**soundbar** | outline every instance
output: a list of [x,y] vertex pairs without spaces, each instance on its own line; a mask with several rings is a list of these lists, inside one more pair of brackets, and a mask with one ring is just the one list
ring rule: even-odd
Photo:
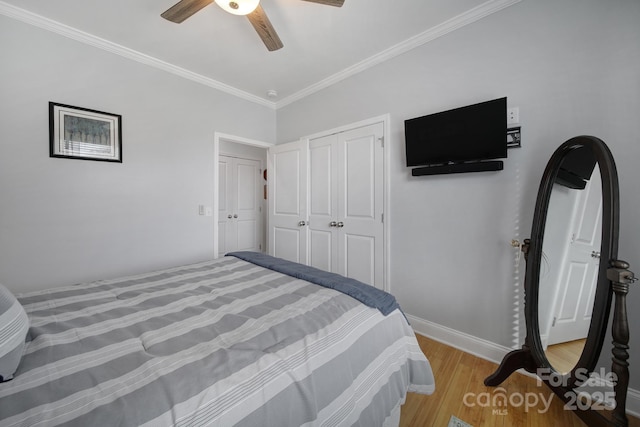
[[496,171],[503,170],[503,161],[487,161],[483,162],[459,163],[429,166],[412,169],[412,176],[418,176],[442,174],[462,173],[471,172],[475,172]]

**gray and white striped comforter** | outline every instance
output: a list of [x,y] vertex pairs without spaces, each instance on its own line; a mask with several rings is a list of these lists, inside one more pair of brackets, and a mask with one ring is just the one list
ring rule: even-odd
[[272,271],[232,257],[225,258],[114,280],[107,280],[18,296],[29,315],[31,326],[29,340],[14,380],[0,384],[0,426],[164,426],[168,425],[187,426],[316,426],[358,425],[367,427],[383,425],[390,412],[404,401],[406,390],[429,394],[435,389],[431,369],[402,313],[398,309],[387,316],[339,292]]

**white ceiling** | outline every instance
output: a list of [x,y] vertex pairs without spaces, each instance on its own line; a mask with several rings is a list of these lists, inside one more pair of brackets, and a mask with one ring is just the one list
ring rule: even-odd
[[[262,104],[278,108],[392,57],[479,19],[521,0],[345,0],[344,6],[339,8],[297,0],[262,0],[261,4],[284,44],[284,49],[268,52],[246,17],[228,14],[214,3],[206,7],[182,23],[176,24],[161,18],[161,14],[178,0],[0,0],[0,13],[169,71]],[[267,97],[268,90],[277,90],[277,97]]]

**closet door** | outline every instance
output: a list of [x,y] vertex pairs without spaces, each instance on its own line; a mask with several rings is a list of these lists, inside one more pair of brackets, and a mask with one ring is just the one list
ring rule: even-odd
[[308,146],[306,142],[300,141],[291,143],[277,145],[268,149],[268,194],[269,214],[268,253],[274,256],[307,265],[307,182]]
[[344,275],[374,286],[383,289],[384,283],[383,201],[384,197],[383,139],[383,124],[379,123],[338,134],[338,194],[338,272]]
[[309,144],[310,209],[309,214],[309,260],[311,265],[356,279],[382,289],[384,285],[384,258],[383,203],[384,196],[383,163],[384,150],[382,142],[383,134],[383,124],[379,123],[311,140]]
[[219,211],[218,220],[218,252],[221,256],[232,250],[229,249],[231,239],[230,235],[236,233],[235,223],[231,220],[233,213],[231,190],[231,172],[232,166],[231,164],[232,158],[224,156],[219,156],[219,189],[218,193],[219,201],[218,207]]
[[223,254],[227,252],[242,250],[251,251],[260,251],[260,199],[261,195],[260,176],[260,162],[256,160],[219,156],[219,180],[220,184],[219,195],[219,253]]
[[338,230],[337,226],[338,216],[338,164],[337,157],[339,149],[337,136],[335,134],[311,140],[309,144],[309,241],[309,264],[320,269],[334,272],[338,272]]

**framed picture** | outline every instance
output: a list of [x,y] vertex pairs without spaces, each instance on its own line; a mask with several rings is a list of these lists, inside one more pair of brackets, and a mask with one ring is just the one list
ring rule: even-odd
[[68,158],[90,160],[117,162],[122,162],[122,146],[121,115],[113,114],[94,110],[49,102],[50,157]]

